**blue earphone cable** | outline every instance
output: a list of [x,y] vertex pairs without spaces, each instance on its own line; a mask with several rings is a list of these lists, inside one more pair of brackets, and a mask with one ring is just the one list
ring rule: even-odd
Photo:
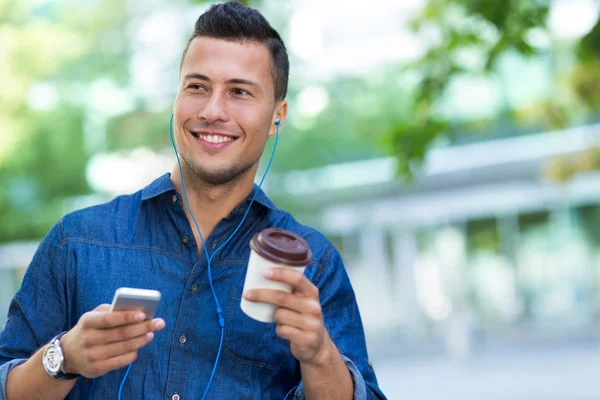
[[278,140],[279,129],[280,123],[277,119],[276,137],[272,153],[266,169],[260,182],[258,188],[255,192],[252,198],[249,206],[248,206],[242,219],[236,228],[224,243],[216,249],[210,257],[202,235],[195,217],[192,211],[187,197],[181,165],[180,159],[174,142],[173,133],[173,113],[170,121],[170,131],[171,139],[178,163],[182,185],[182,191],[184,195],[189,213],[192,217],[200,238],[207,258],[208,266],[207,270],[209,282],[217,307],[217,312],[221,329],[221,338],[216,360],[207,386],[202,399],[206,397],[208,391],[216,370],[222,347],[223,341],[225,320],[222,315],[222,310],[218,301],[212,280],[211,267],[212,260],[216,253],[222,249],[232,238],[237,232],[244,222],[257,195],[271,166],[274,156]]
[[[198,224],[190,206],[187,196],[179,155],[174,141],[173,132],[173,119],[174,115],[172,114],[170,120],[170,136],[172,145],[175,152],[178,164],[182,186],[182,190],[188,210],[193,220],[201,241],[207,259],[208,269],[208,279],[217,307],[216,309],[221,330],[220,343],[216,358],[210,378],[202,398],[204,400],[207,394],[215,374],[220,356],[223,343],[225,321],[222,315],[222,311],[213,284],[211,270],[211,263],[214,256],[230,241],[240,228],[245,220],[258,193],[272,164],[278,141],[280,122],[278,118],[276,122],[277,127],[274,145],[269,161],[257,189],[254,193],[249,205],[246,210],[242,219],[236,228],[222,245],[215,250],[212,255],[209,255],[206,245]],[[121,395],[123,387],[132,365],[130,364],[121,383],[117,400],[121,400]]]
[[126,371],[123,379],[120,386],[118,394],[118,399],[120,400],[122,395],[122,391],[124,386],[124,384],[128,376],[132,366],[130,363]]

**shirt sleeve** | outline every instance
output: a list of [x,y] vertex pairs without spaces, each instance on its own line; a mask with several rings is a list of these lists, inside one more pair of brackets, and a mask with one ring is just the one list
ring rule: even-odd
[[[331,246],[315,277],[320,294],[320,298],[325,326],[331,338],[337,347],[353,379],[354,385],[354,400],[382,400],[387,399],[379,388],[375,373],[368,359],[364,330],[355,295],[339,253]],[[295,399],[304,399],[304,391],[302,380],[295,391]]]
[[27,359],[15,359],[5,363],[0,366],[0,388],[2,388],[2,392],[0,392],[0,400],[7,400],[6,393],[6,385],[8,374],[13,368],[27,361]]
[[62,254],[60,224],[56,224],[48,233],[39,246],[25,274],[20,288],[12,299],[9,309],[7,322],[4,328],[0,333],[0,400],[6,400],[6,382],[10,370],[24,362],[55,335],[66,329],[67,321],[67,301],[64,259]]

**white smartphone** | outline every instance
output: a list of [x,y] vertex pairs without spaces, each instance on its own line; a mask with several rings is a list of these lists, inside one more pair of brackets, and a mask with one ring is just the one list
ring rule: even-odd
[[110,311],[133,310],[139,310],[143,311],[147,319],[152,319],[155,315],[158,304],[161,298],[161,294],[158,290],[139,289],[135,288],[121,287],[115,292]]

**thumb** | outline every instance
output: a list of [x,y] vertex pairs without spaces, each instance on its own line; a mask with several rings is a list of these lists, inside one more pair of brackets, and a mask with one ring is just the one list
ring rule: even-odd
[[110,311],[111,305],[107,304],[100,304],[100,305],[96,307],[93,311],[98,311],[105,312]]

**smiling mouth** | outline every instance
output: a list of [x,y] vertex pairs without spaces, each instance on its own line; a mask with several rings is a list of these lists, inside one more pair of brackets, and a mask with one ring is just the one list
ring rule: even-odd
[[218,135],[212,135],[196,134],[192,134],[197,138],[199,138],[210,143],[217,143],[230,142],[234,140],[234,138],[233,137]]
[[226,135],[218,134],[210,134],[195,132],[191,132],[194,137],[198,140],[206,143],[214,145],[225,144],[231,143],[237,139],[236,137]]

